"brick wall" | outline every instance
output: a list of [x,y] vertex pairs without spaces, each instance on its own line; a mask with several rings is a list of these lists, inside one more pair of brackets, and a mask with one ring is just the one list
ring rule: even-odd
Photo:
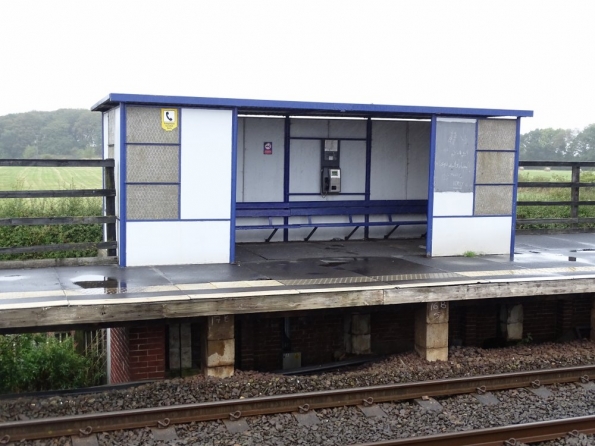
[[110,328],[110,372],[109,382],[115,384],[129,382],[130,380],[128,335],[127,330],[125,327]]
[[332,362],[337,358],[345,351],[344,342],[344,316],[342,312],[322,313],[317,312],[307,316],[294,318],[290,318],[290,334],[292,351],[302,352],[302,366]]
[[142,323],[128,328],[129,345],[130,371],[130,380],[135,381],[149,379],[163,379],[165,375],[166,332],[166,326],[163,324]]
[[238,328],[236,331],[236,355],[240,355],[239,364],[243,370],[276,370],[282,368],[282,340],[281,335],[283,327],[283,318],[260,317],[257,315],[247,315],[245,316],[236,318],[236,324]]
[[415,305],[409,304],[402,305],[388,306],[381,308],[375,308],[375,311],[371,313],[371,344],[372,352],[379,355],[395,353],[414,349],[414,333]]

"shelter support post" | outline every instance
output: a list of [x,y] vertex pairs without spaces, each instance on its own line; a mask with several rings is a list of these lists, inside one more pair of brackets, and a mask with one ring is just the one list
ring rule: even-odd
[[352,354],[367,354],[371,353],[371,314],[361,314],[353,313],[345,316],[344,322],[345,346],[346,352]]
[[205,376],[209,376],[223,378],[232,376],[234,374],[235,352],[235,340],[234,315],[223,315],[221,316],[210,316],[206,318],[206,322],[203,326],[203,331],[202,368]]
[[515,341],[522,340],[523,336],[523,307],[520,303],[515,305],[505,305],[501,307],[500,320],[502,337],[507,341]]
[[440,360],[445,362],[448,358],[448,337],[449,309],[448,302],[434,302],[423,304],[416,310],[415,321],[415,349],[420,356],[428,361],[435,361]]

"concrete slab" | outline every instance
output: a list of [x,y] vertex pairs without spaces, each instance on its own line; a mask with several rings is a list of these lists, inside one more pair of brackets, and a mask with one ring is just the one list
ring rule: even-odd
[[94,434],[93,434],[87,437],[72,436],[71,439],[72,446],[98,446],[98,440],[96,435]]
[[369,418],[374,417],[380,418],[384,418],[387,417],[387,414],[380,406],[376,405],[369,406],[357,405],[358,409],[361,410],[364,415]]
[[164,276],[169,281],[176,284],[217,282],[232,281],[247,281],[268,279],[269,278],[240,265],[226,264],[216,264],[212,265],[193,265],[171,266],[159,266],[153,268],[156,273]]
[[315,411],[309,411],[305,413],[292,412],[293,416],[294,416],[300,425],[308,427],[318,424],[319,420],[317,416]]
[[547,398],[553,396],[553,394],[548,388],[544,387],[538,387],[534,388],[532,387],[528,387],[525,389],[536,395],[542,398]]
[[442,407],[439,402],[432,398],[427,398],[429,399],[415,399],[414,401],[425,410],[435,412],[440,412],[442,411]]
[[233,434],[242,433],[250,429],[245,419],[240,419],[238,420],[222,420],[228,431]]
[[159,441],[169,441],[176,440],[178,437],[174,427],[172,426],[165,428],[161,429],[157,428],[151,428],[152,435],[154,440]]
[[489,406],[496,405],[500,403],[496,396],[495,396],[490,392],[485,392],[487,393],[480,394],[476,393],[472,394],[482,405]]

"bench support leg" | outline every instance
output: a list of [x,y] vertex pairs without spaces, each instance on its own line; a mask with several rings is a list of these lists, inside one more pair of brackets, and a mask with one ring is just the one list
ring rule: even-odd
[[270,241],[274,236],[278,230],[278,228],[275,228],[271,234],[266,240],[265,238],[265,242],[270,242]]
[[304,241],[308,241],[318,228],[319,227],[314,227],[314,228],[308,235],[304,240]]
[[345,240],[349,240],[349,239],[357,230],[361,226],[356,226],[345,238]]
[[389,233],[384,236],[384,239],[388,239],[392,234],[399,226],[400,225],[396,225]]

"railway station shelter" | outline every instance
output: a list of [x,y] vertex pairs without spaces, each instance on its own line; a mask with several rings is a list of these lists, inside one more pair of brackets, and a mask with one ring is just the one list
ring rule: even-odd
[[363,104],[323,103],[121,94],[110,94],[92,107],[103,114],[103,155],[115,160],[118,255],[120,266],[234,263],[236,243],[263,241],[277,242],[307,240],[353,240],[375,238],[426,236],[425,249],[428,257],[455,256],[470,252],[481,254],[513,254],[520,118],[532,116],[532,111]]

